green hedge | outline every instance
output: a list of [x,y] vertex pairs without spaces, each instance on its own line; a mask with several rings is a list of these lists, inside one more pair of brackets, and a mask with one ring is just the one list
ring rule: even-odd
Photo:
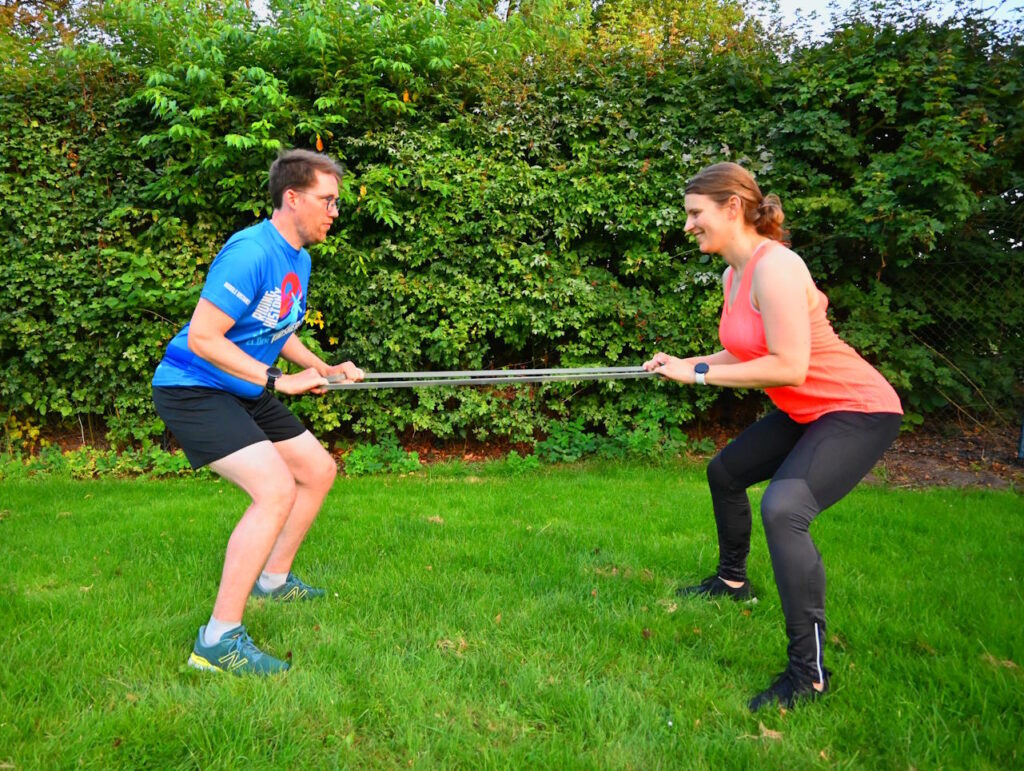
[[[46,37],[36,25],[12,23],[0,36],[0,243],[6,257],[0,266],[0,412],[10,431],[27,420],[102,421],[117,444],[150,439],[161,430],[149,403],[149,378],[167,340],[189,318],[208,264],[228,234],[267,213],[265,169],[283,146],[321,147],[347,163],[343,209],[327,242],[316,248],[306,344],[374,370],[635,364],[660,348],[686,354],[715,348],[721,265],[701,256],[683,234],[684,179],[710,161],[738,159],[784,200],[796,247],[830,296],[835,325],[896,383],[909,409],[920,414],[953,403],[968,409],[1007,410],[1020,395],[1024,306],[1009,288],[1020,278],[1024,157],[1021,33],[970,15],[936,24],[917,12],[853,12],[823,42],[791,47],[737,19],[734,5],[718,6],[728,43],[714,50],[628,39],[607,21],[556,3],[500,21],[474,4],[361,4],[277,3],[275,24],[259,24],[240,2],[219,14],[184,0],[159,5],[123,1],[80,9],[75,35]],[[378,435],[415,431],[443,437],[535,439],[571,419],[603,432],[681,426],[714,404],[719,394],[646,381],[544,386],[536,389],[363,392],[292,402],[317,431]],[[955,264],[965,277],[996,269],[1009,277],[980,292],[939,291],[926,278],[936,262]],[[955,339],[936,345],[951,319],[966,319]]]

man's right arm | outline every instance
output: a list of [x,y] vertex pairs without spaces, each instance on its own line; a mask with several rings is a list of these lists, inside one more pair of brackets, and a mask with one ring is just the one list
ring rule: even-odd
[[[211,302],[201,297],[190,321],[187,343],[190,350],[196,355],[223,371],[240,379],[263,386],[267,380],[267,365],[247,354],[226,336],[236,321]],[[328,383],[313,367],[292,375],[285,375],[277,380],[276,389],[282,393],[299,394]]]

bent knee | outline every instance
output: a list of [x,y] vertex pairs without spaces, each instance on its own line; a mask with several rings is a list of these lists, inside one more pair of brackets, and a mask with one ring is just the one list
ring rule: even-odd
[[296,499],[297,489],[294,478],[289,474],[279,474],[266,477],[251,493],[253,504],[263,510],[284,516],[290,512]]
[[771,482],[764,492],[761,503],[761,515],[766,535],[770,535],[774,532],[788,531],[795,532],[807,530],[811,522],[820,510],[817,500],[804,479],[782,479]]
[[324,488],[329,488],[335,480],[338,473],[337,461],[325,450],[311,459],[305,473],[299,482],[319,489]]
[[735,490],[737,485],[735,478],[728,472],[720,454],[714,456],[707,466],[706,473],[709,486],[713,489],[720,490]]

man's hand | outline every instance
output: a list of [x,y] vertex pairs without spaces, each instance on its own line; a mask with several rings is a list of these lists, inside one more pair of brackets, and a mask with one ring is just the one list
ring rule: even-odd
[[323,393],[323,387],[329,382],[315,368],[311,367],[298,373],[287,375],[283,375],[275,382],[275,391],[286,394],[295,395],[308,392]]
[[[336,376],[340,375],[344,377],[346,382],[357,382],[362,381],[365,377],[365,372],[355,365],[350,361],[346,361],[340,364],[327,367],[327,376]],[[318,388],[313,391],[315,393],[323,393],[326,391],[322,388]]]

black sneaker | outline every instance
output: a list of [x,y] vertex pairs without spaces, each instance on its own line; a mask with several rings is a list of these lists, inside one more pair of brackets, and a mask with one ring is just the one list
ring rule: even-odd
[[813,701],[823,696],[829,691],[830,677],[830,670],[824,669],[824,688],[821,692],[815,689],[812,681],[800,678],[788,667],[766,690],[756,695],[748,704],[750,711],[755,712],[762,708],[776,703],[780,706],[789,709],[793,708],[799,701]]
[[747,580],[739,587],[731,587],[716,574],[708,577],[698,585],[683,587],[679,588],[676,593],[679,597],[698,595],[713,597],[725,596],[738,601],[747,601],[753,598],[749,580]]

